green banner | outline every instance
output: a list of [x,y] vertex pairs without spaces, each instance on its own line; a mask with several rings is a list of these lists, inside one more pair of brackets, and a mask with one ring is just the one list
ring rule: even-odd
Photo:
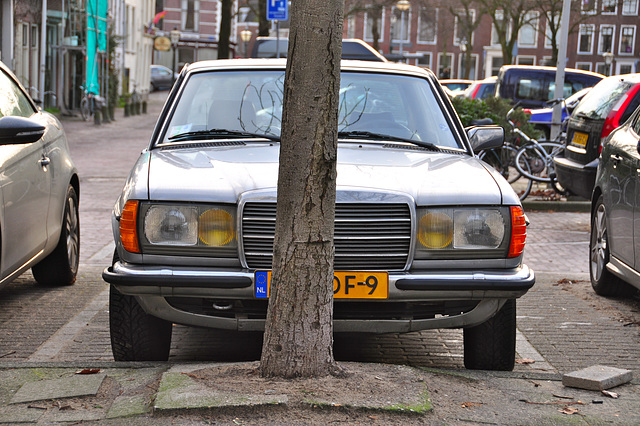
[[89,92],[96,94],[100,94],[100,71],[98,61],[98,53],[106,53],[107,47],[107,24],[108,0],[86,0],[87,27],[86,48],[86,87]]

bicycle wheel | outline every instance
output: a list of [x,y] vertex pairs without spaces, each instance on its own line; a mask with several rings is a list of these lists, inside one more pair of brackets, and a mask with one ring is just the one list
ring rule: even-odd
[[[502,146],[504,147],[484,151],[480,153],[479,158],[496,169],[511,185],[521,201],[525,199],[530,193],[534,182],[523,176],[515,167],[515,156],[517,152],[515,148],[508,146]],[[524,167],[528,170],[528,164]]]
[[510,183],[517,181],[521,177],[521,173],[515,168],[515,158],[517,153],[516,149],[510,146],[504,146],[502,147],[483,151],[479,154],[479,158],[494,168]]
[[89,120],[90,116],[91,116],[91,112],[88,98],[84,97],[81,101],[80,106],[80,110],[82,118],[86,121]]
[[515,166],[521,174],[534,181],[548,183],[552,183],[552,178],[551,176],[554,172],[552,157],[562,150],[564,145],[554,142],[543,141],[536,144],[529,144],[519,149],[516,155],[515,162]]

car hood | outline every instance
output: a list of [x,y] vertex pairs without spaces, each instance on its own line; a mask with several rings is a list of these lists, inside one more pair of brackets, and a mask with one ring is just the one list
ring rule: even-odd
[[[504,194],[512,203],[511,189],[499,176],[487,170],[479,159],[460,153],[425,151],[390,145],[341,143],[338,152],[338,167],[337,182],[338,190],[364,190],[402,193],[413,197],[418,205],[490,204],[495,205],[503,203]],[[206,147],[199,145],[195,148],[172,147],[144,153],[135,169],[139,175],[148,173],[148,198],[153,200],[236,203],[241,195],[251,191],[275,191],[277,184],[279,143],[253,143],[247,145]],[[139,176],[131,187],[140,187],[145,176]]]

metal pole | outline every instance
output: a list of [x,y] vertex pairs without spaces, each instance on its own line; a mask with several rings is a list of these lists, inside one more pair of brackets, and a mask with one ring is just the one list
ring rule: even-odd
[[276,20],[275,22],[276,26],[276,58],[280,58],[280,45],[279,38],[280,40],[279,33],[279,21]]
[[400,36],[399,51],[402,61],[403,51],[403,46],[404,26],[404,15],[405,13],[403,9],[401,12],[401,27]]
[[[563,0],[563,5],[560,32],[561,36],[556,67],[557,67],[556,73],[554,98],[557,99],[563,98],[564,88],[565,69],[569,27],[569,23],[571,7],[571,0]],[[553,109],[551,131],[550,136],[551,140],[555,140],[561,131],[562,117],[562,110],[563,104],[562,102],[555,105]]]

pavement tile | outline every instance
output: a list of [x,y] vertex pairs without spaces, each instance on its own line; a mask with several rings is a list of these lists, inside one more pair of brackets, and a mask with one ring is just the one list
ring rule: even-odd
[[43,380],[25,383],[15,394],[10,403],[15,404],[34,401],[59,399],[64,398],[92,395],[96,395],[100,387],[106,376],[105,374],[83,374],[81,375],[72,375],[58,379],[48,380]]

